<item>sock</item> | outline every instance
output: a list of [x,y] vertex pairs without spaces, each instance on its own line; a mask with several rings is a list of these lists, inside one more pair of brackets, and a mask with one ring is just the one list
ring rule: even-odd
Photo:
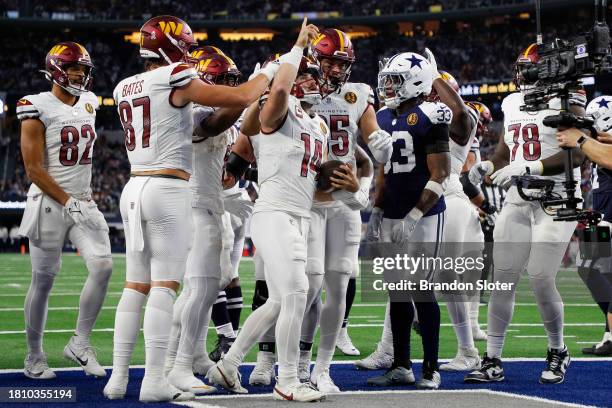
[[190,291],[187,278],[186,278],[183,288],[174,305],[172,325],[169,340],[166,356],[165,371],[167,373],[173,368],[175,361],[180,339],[181,329],[181,318],[184,306],[190,294]]
[[466,348],[473,349],[474,347],[471,325],[468,313],[468,307],[469,303],[462,301],[455,297],[455,299],[450,299],[446,302],[450,319],[452,323],[457,339],[459,348]]
[[436,366],[438,362],[439,341],[440,323],[440,309],[438,303],[434,300],[436,299],[432,291],[430,295],[431,302],[415,302],[414,305],[420,318],[419,322],[421,333],[421,337],[423,349],[423,359]]
[[202,327],[208,327],[210,312],[218,293],[219,279],[210,277],[189,277],[190,295],[185,303],[183,312],[181,316],[181,331],[180,340],[177,352],[175,366],[187,370],[191,370],[193,362],[193,358],[196,348],[196,344],[201,336],[201,331]]
[[[264,304],[251,313],[244,323],[243,328],[225,357],[224,362],[236,369],[243,361],[245,356],[261,336],[263,332],[268,331],[274,324],[277,321],[281,308],[280,302],[269,299]],[[270,351],[272,350],[262,350],[262,343],[260,343],[260,351]],[[274,348],[274,343],[271,347]]]
[[[506,334],[508,326],[512,319],[514,309],[515,297],[515,290],[494,290],[491,291],[488,307],[487,322],[487,356],[491,358],[501,358]],[[497,266],[494,271],[495,280],[501,283],[512,284],[510,287],[515,288],[520,278],[520,265],[511,265],[506,269],[499,269]]]
[[388,354],[393,354],[393,337],[391,325],[390,312],[390,302],[387,302],[384,322],[380,345],[382,350],[383,351]]
[[308,343],[313,343],[317,328],[319,324],[319,320],[322,304],[321,299],[321,295],[323,283],[323,275],[313,274],[307,274],[308,282],[308,291],[306,307],[306,311],[304,315],[301,327],[301,335],[300,337],[301,341]]
[[47,317],[48,307],[48,300],[54,281],[54,275],[32,271],[32,280],[24,304],[24,309],[26,332],[26,336],[29,354],[39,356],[43,356],[43,335]]
[[306,305],[307,297],[306,293],[297,292],[285,295],[281,298],[281,306],[276,325],[275,334],[277,344],[278,376],[278,385],[285,386],[299,382],[297,367],[299,355],[299,342],[301,325]]
[[478,294],[476,295],[477,299],[473,300],[468,303],[468,310],[470,322],[471,326],[475,328],[479,328],[479,317],[480,299],[480,295]]
[[409,369],[411,365],[410,356],[410,339],[412,327],[412,321],[414,317],[414,309],[411,303],[407,302],[390,302],[388,305],[390,319],[390,323],[392,328],[394,367],[403,367]]
[[132,353],[138,337],[141,326],[141,321],[142,309],[147,299],[146,295],[135,290],[125,288],[122,293],[121,297],[116,310],[113,341],[114,345],[113,352],[113,375],[123,375],[127,377]]
[[546,332],[548,337],[548,347],[552,349],[562,349],[564,346],[563,333],[564,311],[563,303],[560,295],[556,287],[554,277],[540,278],[536,278],[530,277],[530,282],[535,295],[538,309]]
[[325,282],[326,298],[321,310],[320,329],[320,338],[315,367],[312,372],[315,377],[324,370],[329,369],[335,350],[338,334],[341,327],[345,311],[346,293],[348,283],[350,278],[350,274],[345,274],[338,271],[327,271],[325,278]]
[[356,278],[350,278],[348,283],[346,295],[346,307],[343,321],[342,326],[343,328],[348,325],[349,315],[355,298],[356,292]]
[[234,332],[237,332],[239,328],[241,312],[242,311],[243,303],[242,291],[240,286],[234,286],[236,287],[227,288],[225,289],[227,300],[227,310],[232,327]]
[[218,335],[222,335],[226,337],[234,338],[235,334],[231,323],[229,313],[228,314],[226,291],[221,291],[218,296],[212,307],[212,311],[211,318],[215,325],[216,331]]
[[79,311],[75,333],[75,343],[85,346],[89,344],[89,338],[105,299],[108,286],[112,271],[112,259],[108,258],[95,258],[87,262],[88,276],[81,292],[79,303]]
[[145,309],[143,328],[145,344],[145,372],[144,377],[158,379],[163,382],[163,371],[172,322],[174,300],[176,295],[174,290],[163,287],[152,287],[150,291],[148,300]]

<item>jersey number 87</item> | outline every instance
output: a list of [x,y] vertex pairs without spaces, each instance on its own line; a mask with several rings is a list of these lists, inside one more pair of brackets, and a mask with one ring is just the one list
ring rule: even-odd
[[134,121],[133,112],[134,108],[142,108],[142,138],[141,147],[145,148],[149,147],[151,122],[150,105],[150,98],[146,96],[144,97],[136,98],[131,101],[131,103],[125,100],[120,102],[118,107],[120,119],[125,135],[125,145],[128,151],[133,151],[136,147],[136,132],[132,122]]

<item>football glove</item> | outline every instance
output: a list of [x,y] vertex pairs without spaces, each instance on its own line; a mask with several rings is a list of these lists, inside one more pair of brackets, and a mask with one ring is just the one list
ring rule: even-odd
[[469,179],[472,184],[479,186],[482,181],[484,177],[492,174],[494,170],[494,164],[490,161],[483,161],[485,162],[480,162],[476,164],[470,169],[469,174]]
[[419,221],[422,216],[422,212],[420,217],[413,215],[413,211],[417,208],[415,208],[402,220],[397,224],[393,227],[392,232],[391,240],[395,243],[400,244],[404,244],[409,241]]
[[79,200],[73,197],[70,197],[64,207],[65,213],[74,221],[76,225],[79,225],[89,229],[100,230],[108,230],[108,226],[102,214],[98,209],[96,204],[92,200],[86,201]]
[[224,198],[223,202],[225,210],[241,219],[244,222],[252,213],[254,204],[252,201],[241,198],[242,194],[240,193],[235,193]]
[[536,161],[528,163],[519,163],[515,162],[508,165],[497,171],[490,176],[493,183],[500,186],[505,189],[508,189],[512,184],[512,176],[521,176],[526,174],[537,175],[541,175],[543,170],[542,161]]

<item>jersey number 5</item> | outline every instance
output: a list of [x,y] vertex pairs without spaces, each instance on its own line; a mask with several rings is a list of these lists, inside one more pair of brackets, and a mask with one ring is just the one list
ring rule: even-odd
[[133,108],[142,107],[142,126],[143,130],[142,135],[142,148],[147,148],[149,146],[151,122],[150,105],[150,99],[147,95],[146,97],[135,98],[130,102],[124,100],[120,102],[118,107],[120,119],[125,135],[125,145],[128,151],[133,151],[136,147],[136,133],[133,124]]
[[514,161],[516,156],[517,151],[521,143],[519,139],[522,138],[523,142],[523,160],[530,161],[538,160],[541,155],[541,143],[539,139],[539,130],[536,124],[531,123],[524,125],[517,123],[508,126],[508,132],[513,132],[513,143],[514,143],[511,154],[511,161]]
[[[90,164],[92,162],[90,154],[91,148],[96,138],[96,134],[92,126],[86,124],[81,127],[80,134],[78,129],[73,126],[67,126],[63,128],[60,133],[61,139],[61,143],[59,159],[60,163],[64,166],[73,166],[78,163],[83,165]],[[78,160],[79,152],[78,153],[79,147],[78,146],[80,137],[87,138],[88,140],[82,156],[80,160]]]

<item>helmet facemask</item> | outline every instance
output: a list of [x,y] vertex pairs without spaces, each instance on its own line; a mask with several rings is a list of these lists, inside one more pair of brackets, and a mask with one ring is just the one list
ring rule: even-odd
[[291,93],[293,95],[302,102],[306,103],[312,106],[318,105],[322,99],[319,82],[319,74],[310,71],[299,73],[293,86]]
[[[59,60],[50,60],[51,68],[55,73],[47,70],[41,71],[45,74],[46,78],[56,84],[69,93],[74,96],[79,96],[84,93],[89,91],[92,87],[93,83],[93,66],[82,64],[74,63],[63,65]],[[77,66],[83,67],[83,73],[68,73],[68,71]],[[70,78],[75,76],[79,78],[79,81],[74,81]]]
[[322,74],[319,81],[322,92],[326,95],[331,94],[335,92],[339,92],[342,87],[348,80],[350,76],[352,64],[349,60],[341,58],[323,57],[318,58],[321,68]]

